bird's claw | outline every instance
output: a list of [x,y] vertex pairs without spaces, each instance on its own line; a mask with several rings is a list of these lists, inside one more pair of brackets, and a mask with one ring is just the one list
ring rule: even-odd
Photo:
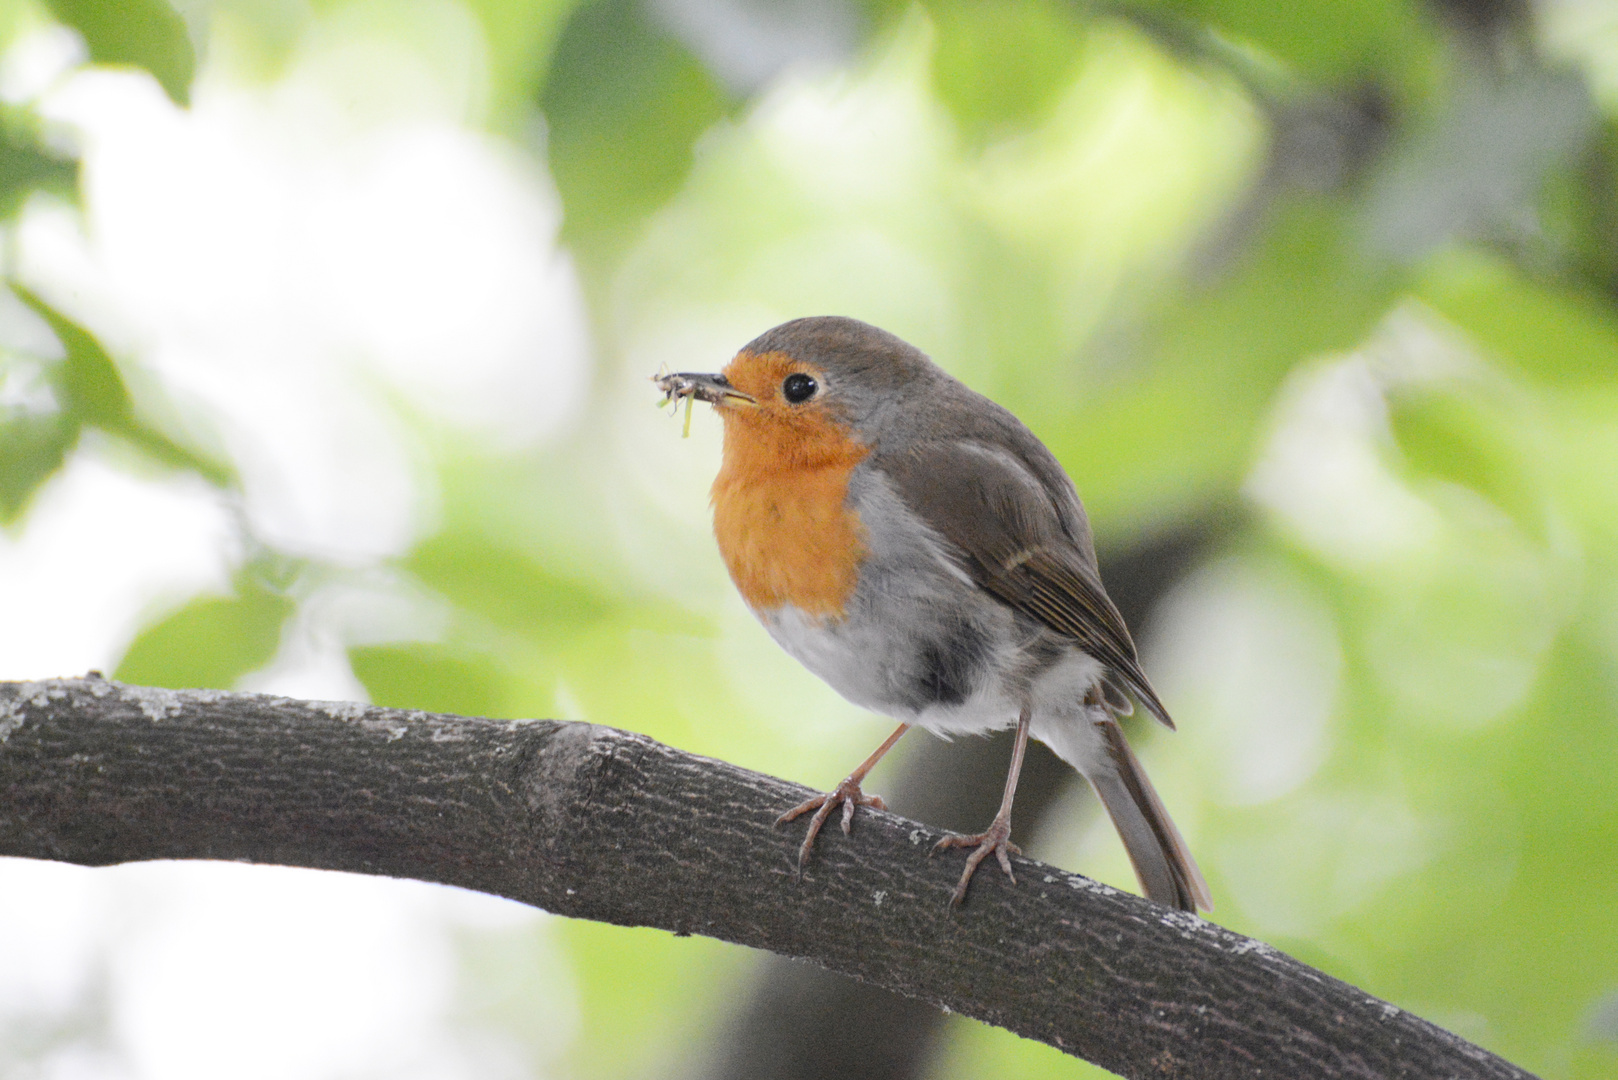
[[780,816],[776,822],[778,826],[793,820],[812,810],[815,812],[799,850],[798,869],[801,874],[807,862],[822,826],[838,806],[842,806],[841,827],[845,835],[850,835],[856,807],[863,806],[886,811],[886,804],[880,796],[864,794],[858,781],[849,776],[831,791],[811,797]]
[[1021,854],[1021,848],[1009,842],[1010,822],[997,817],[984,833],[970,836],[948,835],[936,843],[929,855],[935,854],[941,849],[959,847],[973,847],[961,877],[951,897],[951,907],[958,907],[964,902],[969,884],[978,866],[992,852],[1008,878],[1015,884],[1016,880],[1009,858],[1010,854]]

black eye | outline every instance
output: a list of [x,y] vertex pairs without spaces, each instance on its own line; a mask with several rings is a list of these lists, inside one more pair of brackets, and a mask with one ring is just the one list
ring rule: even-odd
[[798,404],[803,402],[814,396],[818,389],[818,384],[814,378],[804,373],[793,373],[785,378],[782,385],[782,394],[789,403]]

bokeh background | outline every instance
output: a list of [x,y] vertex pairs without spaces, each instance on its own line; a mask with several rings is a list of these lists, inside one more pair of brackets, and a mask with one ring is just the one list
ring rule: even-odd
[[[705,492],[717,462],[718,422],[699,411],[685,440],[646,379],[660,368],[712,370],[769,325],[804,314],[847,313],[892,329],[1022,416],[1061,458],[1087,500],[1105,566],[1180,733],[1137,732],[1149,767],[1209,875],[1222,924],[1264,939],[1555,1080],[1618,1077],[1618,4],[1608,0],[1122,0],[4,0],[0,29],[0,678],[106,673],[166,687],[227,687],[489,715],[594,720],[824,788],[887,732],[780,655],[734,596],[710,539]],[[0,859],[0,1075],[9,1078],[418,1078],[1104,1075],[1048,1048],[727,945],[557,919],[512,903],[411,883],[232,865],[141,865],[99,871]],[[1082,789],[1037,766],[1017,831],[1032,854],[1133,889],[1124,855]],[[1004,746],[915,739],[870,785],[943,825],[976,768],[993,804]]]

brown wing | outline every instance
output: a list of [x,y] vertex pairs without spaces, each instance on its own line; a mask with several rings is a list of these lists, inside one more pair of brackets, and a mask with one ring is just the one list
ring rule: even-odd
[[[1136,650],[1121,615],[1101,586],[1081,506],[1070,485],[1052,492],[1013,451],[978,442],[928,442],[879,457],[873,464],[891,479],[907,506],[958,550],[963,568],[992,595],[1066,636],[1103,664],[1156,718],[1172,729],[1174,724],[1140,668]],[[1116,692],[1107,695],[1116,704]]]

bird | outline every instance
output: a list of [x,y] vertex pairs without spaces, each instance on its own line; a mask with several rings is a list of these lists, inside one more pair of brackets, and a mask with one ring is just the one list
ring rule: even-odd
[[827,819],[841,808],[843,832],[850,834],[856,807],[887,808],[860,785],[877,762],[914,726],[947,737],[1016,728],[1002,803],[984,833],[947,836],[932,849],[970,848],[950,904],[962,905],[977,867],[992,854],[1013,885],[1012,803],[1028,739],[1040,740],[1088,780],[1115,825],[1147,899],[1184,912],[1213,909],[1207,882],[1118,725],[1137,702],[1170,730],[1175,724],[1144,673],[1124,620],[1101,584],[1091,530],[1075,486],[1054,455],[1010,411],[969,388],[901,338],[857,319],[822,315],[784,322],[749,342],[718,372],[654,376],[667,400],[692,399],[711,404],[723,421],[721,462],[711,490],[714,535],[723,561],[744,602],[779,645],[848,701],[899,722],[892,734],[834,788],[786,811],[778,825],[812,814],[797,856],[801,872]]

